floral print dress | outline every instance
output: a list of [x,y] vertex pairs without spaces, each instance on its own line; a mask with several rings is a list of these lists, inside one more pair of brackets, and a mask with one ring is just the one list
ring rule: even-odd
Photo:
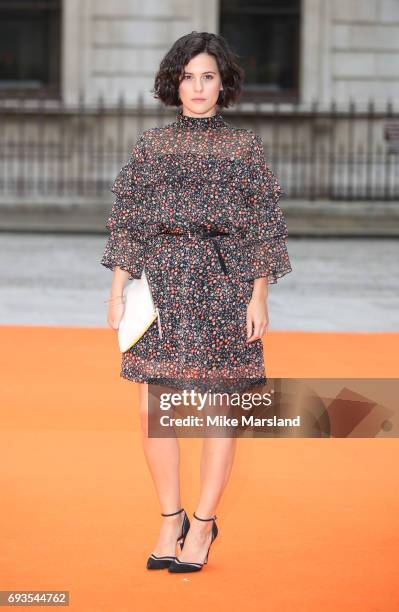
[[[292,270],[286,246],[288,234],[283,213],[278,203],[281,193],[279,182],[266,163],[261,138],[250,130],[229,125],[220,112],[210,117],[185,116],[179,108],[175,121],[164,126],[147,129],[140,134],[128,160],[115,179],[112,190],[116,196],[106,226],[110,234],[100,263],[113,271],[116,265],[129,273],[129,280],[141,277],[144,267],[155,305],[159,310],[162,333],[161,339],[156,319],[134,346],[122,355],[120,376],[130,380],[206,392],[242,392],[267,382],[261,338],[247,344],[246,316],[255,278],[266,277],[270,284]],[[197,232],[213,230],[226,234],[206,238]]]

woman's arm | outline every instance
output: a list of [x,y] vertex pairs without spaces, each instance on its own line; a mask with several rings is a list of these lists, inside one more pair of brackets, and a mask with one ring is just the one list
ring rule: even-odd
[[259,135],[253,134],[250,158],[247,167],[246,182],[247,186],[246,203],[253,213],[247,232],[248,242],[245,249],[246,253],[248,273],[247,277],[256,279],[267,277],[268,283],[275,283],[283,276],[292,270],[287,249],[288,232],[284,214],[279,204],[279,200],[282,193],[281,187],[277,178],[268,165],[265,157],[262,140]]
[[247,342],[252,342],[262,337],[266,331],[267,326],[269,321],[267,304],[268,290],[268,279],[265,277],[260,277],[255,279],[251,299],[247,307]]
[[266,300],[268,296],[268,282],[267,277],[262,277],[258,278],[254,278],[254,285],[252,294],[252,298],[258,298],[262,300]]
[[107,321],[111,328],[118,329],[120,320],[121,320],[124,310],[124,303],[122,298],[125,285],[129,277],[129,273],[118,266],[114,267],[113,275],[108,304],[108,310]]

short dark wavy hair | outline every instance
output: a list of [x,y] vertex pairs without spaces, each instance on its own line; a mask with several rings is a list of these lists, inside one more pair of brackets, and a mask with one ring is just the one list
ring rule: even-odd
[[222,80],[223,88],[218,97],[217,104],[222,107],[228,107],[238,99],[241,93],[244,76],[244,70],[237,62],[237,54],[232,51],[224,37],[214,33],[192,31],[192,32],[179,38],[163,58],[155,78],[153,93],[155,98],[159,99],[167,106],[179,106],[181,102],[178,89],[181,81],[184,67],[192,58],[200,53],[205,52],[215,57]]

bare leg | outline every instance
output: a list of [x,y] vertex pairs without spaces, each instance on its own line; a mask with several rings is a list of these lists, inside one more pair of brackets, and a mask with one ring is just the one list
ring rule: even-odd
[[[209,518],[214,515],[218,503],[229,479],[235,456],[237,438],[233,437],[219,438],[204,438],[201,460],[201,488],[199,501],[195,513],[202,518]],[[178,555],[179,560],[189,562],[200,563],[204,561],[211,539],[212,521],[200,521],[190,517],[191,525],[185,541],[184,548]]]
[[[179,473],[180,451],[177,438],[154,438],[148,437],[148,383],[139,383],[139,405],[143,448],[146,459],[157,493],[162,514],[175,512],[181,508]],[[183,520],[183,513],[169,517],[163,517],[159,536],[155,546],[152,551],[157,556],[176,555],[176,541],[181,532],[181,528]]]

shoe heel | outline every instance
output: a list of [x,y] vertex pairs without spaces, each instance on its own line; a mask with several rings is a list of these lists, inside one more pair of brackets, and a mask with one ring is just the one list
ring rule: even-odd
[[215,521],[214,520],[212,527],[212,535],[211,540],[206,557],[204,561],[204,565],[207,564],[208,560],[209,551],[212,544],[216,538],[218,534],[218,529]]
[[184,513],[181,536],[180,536],[178,540],[178,543],[180,547],[180,550],[183,550],[185,540],[187,535],[190,528],[190,522],[186,513]]
[[180,540],[178,542],[180,549],[181,550],[183,550],[185,539],[185,537]]

